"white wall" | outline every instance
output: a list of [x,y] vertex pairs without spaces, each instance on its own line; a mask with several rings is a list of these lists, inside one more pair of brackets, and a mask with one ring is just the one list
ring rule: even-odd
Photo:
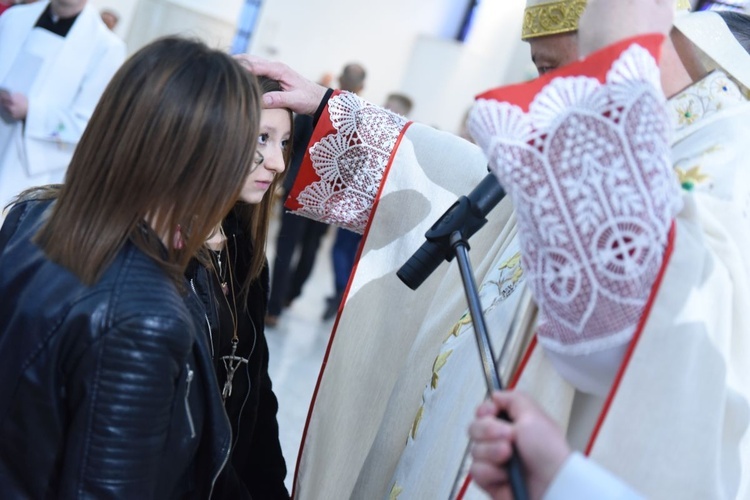
[[487,0],[480,3],[477,20],[468,40],[462,44],[444,36],[449,32],[454,33],[468,1],[445,0],[266,0],[260,15],[258,29],[251,43],[250,52],[268,58],[282,60],[309,78],[317,79],[325,72],[337,74],[346,62],[361,62],[369,72],[363,97],[377,104],[382,104],[390,91],[401,91],[411,96],[416,103],[411,118],[446,130],[457,131],[463,114],[476,93],[503,83],[518,81],[529,77],[528,48],[519,41],[524,0]]
[[88,0],[98,10],[108,8],[119,14],[120,20],[114,32],[127,43],[129,53],[132,53],[156,38],[171,34],[179,34],[200,38],[213,47],[225,49],[229,48],[235,32],[235,25],[244,0],[214,0],[210,1],[198,0]]
[[[186,0],[138,0],[133,22],[125,40],[131,53],[158,37],[175,34],[201,39],[210,46],[218,49],[229,50],[235,31],[235,21],[239,13],[239,5],[230,4],[229,0],[216,1],[217,5],[222,4],[226,7],[207,14],[204,8],[198,10]],[[236,13],[232,13],[228,7],[230,5],[238,9]]]
[[388,92],[400,89],[403,76],[415,43],[420,35],[439,35],[454,18],[457,0],[266,0],[261,11],[258,29],[250,47],[251,53],[285,62],[309,78],[317,80],[323,73],[337,74],[347,62],[360,62],[366,68],[368,75],[363,97],[381,105]]
[[[362,97],[381,105],[389,92],[400,91],[410,95],[416,103],[411,118],[446,130],[456,131],[465,112],[477,93],[498,85],[522,80],[534,75],[529,60],[527,46],[519,41],[524,0],[486,0],[481,2],[473,29],[466,43],[454,42],[452,37],[465,13],[466,0],[264,0],[255,33],[251,41],[250,52],[265,57],[283,61],[309,78],[317,80],[325,73],[337,74],[347,62],[359,62],[367,68],[368,78]],[[111,7],[122,15],[117,31],[125,40],[131,53],[156,37],[176,33],[201,38],[213,47],[228,49],[235,31],[235,24],[244,0],[90,0],[99,7]]]
[[239,12],[244,2],[243,0],[169,0],[173,3],[187,9],[218,19],[223,20],[229,23],[234,24],[238,18]]
[[524,3],[519,1],[511,2],[486,1],[481,3],[477,19],[468,39],[463,43],[427,36],[419,37],[413,47],[401,84],[401,90],[415,98],[415,107],[410,118],[448,131],[457,132],[466,113],[477,94],[500,85],[524,81],[535,75],[535,71],[530,61],[528,45],[520,41],[521,21]]

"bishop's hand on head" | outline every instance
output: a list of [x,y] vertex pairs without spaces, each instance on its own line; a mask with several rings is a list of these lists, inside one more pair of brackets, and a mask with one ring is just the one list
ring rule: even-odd
[[281,92],[268,92],[263,95],[264,107],[269,108],[287,108],[299,114],[313,115],[325,96],[327,88],[307,79],[285,64],[268,60],[255,56],[243,54],[234,57],[254,75],[267,77],[280,82],[283,89]]

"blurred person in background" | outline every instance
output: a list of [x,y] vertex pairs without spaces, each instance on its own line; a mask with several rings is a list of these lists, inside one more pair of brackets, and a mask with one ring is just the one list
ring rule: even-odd
[[19,192],[32,186],[61,182],[76,146],[106,85],[125,58],[125,44],[106,27],[93,6],[88,5],[86,0],[52,0],[13,7],[0,17],[0,207],[4,207]]
[[[302,289],[312,270],[321,241],[328,229],[328,225],[311,219],[298,217],[285,211],[282,214],[276,242],[276,254],[272,271],[271,287],[266,324],[271,327],[276,326],[283,309],[287,307],[302,293]],[[307,145],[313,132],[314,124],[313,117],[303,114],[295,116],[293,148],[289,172],[284,183],[284,199],[288,196],[307,151]],[[357,94],[363,90],[367,72],[361,64],[351,63],[344,66],[338,80],[340,89]],[[293,262],[294,253],[298,254],[297,260]]]

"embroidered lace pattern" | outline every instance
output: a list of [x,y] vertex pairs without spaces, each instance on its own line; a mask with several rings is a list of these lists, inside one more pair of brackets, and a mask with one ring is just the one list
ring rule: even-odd
[[309,185],[299,195],[297,200],[302,207],[295,212],[307,217],[346,228],[361,234],[365,229],[389,159],[400,133],[407,121],[405,118],[364,101],[352,93],[342,93],[333,97],[328,104],[329,112],[335,132],[324,137],[312,146],[310,153],[313,167],[320,180]]
[[534,99],[527,113],[512,104],[490,100],[478,100],[470,118],[469,128],[490,159],[490,166],[513,199],[517,210],[523,268],[541,312],[537,332],[541,344],[562,354],[587,354],[625,343],[632,337],[661,264],[671,222],[681,206],[679,187],[671,168],[669,141],[670,126],[659,84],[659,74],[654,58],[643,48],[635,44],[623,52],[608,71],[605,84],[589,77],[561,77],[553,79]]

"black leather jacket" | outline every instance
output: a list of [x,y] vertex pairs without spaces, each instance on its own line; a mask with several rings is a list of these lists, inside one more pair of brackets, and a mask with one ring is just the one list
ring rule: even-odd
[[219,396],[207,340],[196,328],[196,321],[177,288],[156,263],[128,242],[94,286],[84,286],[72,273],[48,260],[40,249],[31,241],[50,202],[30,201],[14,206],[0,231],[0,498],[209,498],[215,480],[226,461],[231,439],[229,425]]

